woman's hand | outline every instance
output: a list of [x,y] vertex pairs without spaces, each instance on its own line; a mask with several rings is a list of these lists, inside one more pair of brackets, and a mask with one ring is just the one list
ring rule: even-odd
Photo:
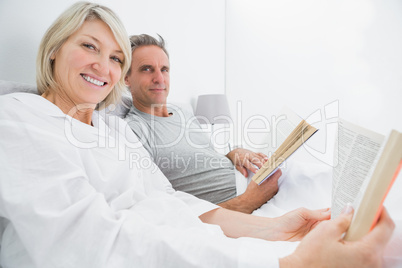
[[325,222],[319,225],[302,240],[300,244],[296,249],[294,253],[284,258],[280,259],[280,267],[346,267],[381,267],[383,251],[391,236],[395,225],[384,208],[380,218],[375,228],[359,241],[343,241],[342,234],[347,231],[352,219],[351,209],[348,213],[341,214],[337,219]]
[[282,216],[275,218],[256,217],[253,222],[249,227],[247,233],[241,235],[244,236],[253,237],[263,239],[270,241],[298,241],[300,240],[321,222],[330,219],[330,210],[329,208],[317,210],[311,210],[304,208],[300,208],[287,213]]
[[273,231],[267,239],[273,241],[297,241],[301,239],[321,222],[330,219],[331,212],[329,208],[317,210],[311,210],[304,208],[299,208],[283,215],[277,218],[274,218],[269,227]]
[[227,236],[235,238],[242,237],[250,237],[264,239],[270,241],[294,241],[299,240],[302,238],[321,221],[330,219],[330,213],[329,209],[313,210],[309,210],[304,208],[300,208],[277,218],[269,218],[246,214],[235,211],[222,208],[218,208],[207,212],[198,217],[205,223],[219,225]]

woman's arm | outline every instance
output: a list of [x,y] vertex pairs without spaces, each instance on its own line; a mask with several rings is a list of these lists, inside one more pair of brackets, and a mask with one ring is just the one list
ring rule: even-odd
[[250,215],[221,208],[219,208],[203,214],[199,218],[205,223],[214,224],[219,225],[227,236],[235,238],[242,237],[248,237],[259,238],[272,241],[296,241],[302,238],[321,221],[330,219],[330,209],[315,210],[311,210],[300,208],[277,218],[269,218]]

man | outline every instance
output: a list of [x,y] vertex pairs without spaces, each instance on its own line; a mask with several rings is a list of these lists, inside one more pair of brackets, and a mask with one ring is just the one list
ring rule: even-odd
[[267,159],[265,155],[240,148],[231,151],[225,156],[218,153],[209,145],[209,137],[199,131],[190,131],[200,129],[199,123],[192,117],[192,113],[166,105],[170,87],[169,70],[169,57],[162,36],[159,40],[144,34],[130,37],[132,52],[132,64],[125,81],[131,92],[133,99],[133,105],[128,114],[126,120],[150,154],[155,162],[172,184],[174,189],[186,192],[226,208],[246,213],[251,213],[272,198],[278,190],[278,180],[281,175],[280,169],[262,184],[258,185],[252,180],[243,194],[236,196],[236,177],[234,166],[247,178],[248,174],[247,169],[255,173]]

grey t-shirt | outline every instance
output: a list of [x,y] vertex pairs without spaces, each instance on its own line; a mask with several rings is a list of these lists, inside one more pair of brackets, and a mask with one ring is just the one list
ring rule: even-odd
[[236,196],[236,187],[235,170],[231,161],[225,156],[216,152],[211,145],[207,134],[203,133],[198,121],[191,113],[173,105],[169,105],[168,110],[171,116],[167,117],[160,117],[142,112],[132,106],[125,119],[131,128],[138,137],[155,162],[171,183],[174,189],[192,194],[199,198],[209,201],[216,204],[226,201]]

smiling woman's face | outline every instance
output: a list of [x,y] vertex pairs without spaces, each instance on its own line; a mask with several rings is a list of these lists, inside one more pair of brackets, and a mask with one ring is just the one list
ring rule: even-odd
[[121,68],[124,57],[120,47],[115,39],[113,34],[108,25],[100,20],[96,19],[84,22],[80,29],[70,36],[55,55],[51,56],[54,61],[54,76],[56,81],[60,87],[60,95],[65,97],[61,103],[71,109],[74,105],[85,104],[95,108],[96,104],[102,101],[109,94],[121,77]]

